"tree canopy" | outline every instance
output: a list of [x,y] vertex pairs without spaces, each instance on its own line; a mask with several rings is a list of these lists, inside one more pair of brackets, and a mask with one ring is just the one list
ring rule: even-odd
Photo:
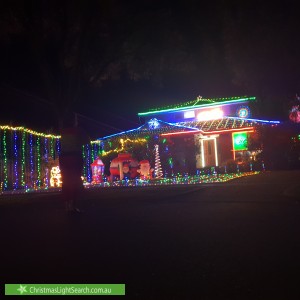
[[[109,0],[97,1],[46,1],[11,0],[1,2],[0,6],[1,84],[2,92],[9,87],[24,91],[43,99],[43,105],[56,114],[56,120],[61,119],[65,110],[88,112],[81,107],[88,105],[119,113],[126,111],[134,114],[151,106],[156,106],[193,99],[200,94],[207,97],[232,96],[245,94],[259,96],[261,113],[269,112],[275,116],[283,109],[287,99],[299,91],[299,25],[295,1],[288,1],[283,5],[268,5],[259,1],[213,1],[199,5],[198,1],[181,1],[177,2],[146,0],[137,5],[130,1]],[[95,118],[94,109],[90,109],[89,114]]]

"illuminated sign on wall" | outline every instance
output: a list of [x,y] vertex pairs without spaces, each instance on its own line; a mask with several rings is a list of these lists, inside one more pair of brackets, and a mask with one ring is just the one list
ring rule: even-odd
[[214,109],[207,110],[203,111],[200,111],[197,116],[198,121],[206,121],[210,120],[219,119],[223,117],[224,116],[224,112],[220,108],[216,108]]
[[185,111],[184,114],[184,118],[186,119],[191,118],[195,118],[195,111],[193,110],[191,111]]
[[239,133],[234,133],[232,134],[233,144],[233,150],[236,151],[247,150],[248,148],[248,139],[247,132],[237,132]]

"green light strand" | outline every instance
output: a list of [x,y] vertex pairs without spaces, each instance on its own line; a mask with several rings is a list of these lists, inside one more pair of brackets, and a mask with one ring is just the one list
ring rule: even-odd
[[93,144],[91,144],[91,161],[93,162],[95,159],[95,149],[93,148],[95,148]]
[[6,130],[4,130],[3,135],[3,140],[2,138],[3,144],[3,163],[4,161],[3,169],[4,177],[3,186],[3,190],[7,190],[8,188],[8,168],[7,151],[6,134]]
[[98,144],[97,149],[98,147],[98,151],[97,152],[99,157],[101,157],[104,150],[103,151],[104,145],[103,143],[100,144]]
[[[170,106],[163,108],[159,108],[153,109],[147,112],[138,113],[138,116],[148,115],[153,114],[169,112],[174,112],[183,110],[194,109],[202,107],[210,107],[218,105],[223,105],[233,103],[243,102],[256,99],[255,97],[251,97],[241,98],[237,97],[235,98],[217,98],[215,102],[203,104],[193,105],[190,104],[192,103],[184,103],[180,105],[174,106]],[[205,100],[213,100],[211,99],[202,99]]]
[[53,160],[55,159],[54,154],[54,140],[55,139],[51,138],[50,143],[50,153]]

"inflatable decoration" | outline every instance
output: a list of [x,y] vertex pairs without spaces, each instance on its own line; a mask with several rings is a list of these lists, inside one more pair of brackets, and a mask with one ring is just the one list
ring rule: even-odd
[[116,158],[111,161],[110,168],[111,179],[115,178],[119,178],[120,180],[127,179],[132,179],[136,177],[137,177],[138,173],[137,174],[138,166],[138,161],[131,156],[131,154],[127,153],[119,153],[117,158]]
[[102,182],[103,182],[104,169],[104,165],[102,161],[98,156],[91,165],[90,164],[92,171],[92,184],[98,184]]
[[140,167],[137,171],[139,174],[140,172],[140,179],[144,180],[153,179],[152,174],[154,170],[154,169],[150,167],[150,164],[148,160],[143,160],[139,162]]

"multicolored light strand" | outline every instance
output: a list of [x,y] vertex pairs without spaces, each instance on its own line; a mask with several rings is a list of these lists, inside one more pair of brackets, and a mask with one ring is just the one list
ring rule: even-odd
[[24,188],[26,184],[25,181],[26,164],[26,155],[25,151],[26,139],[26,135],[24,131],[23,130],[22,137],[22,144],[21,157],[22,155],[21,162],[21,186]]
[[2,142],[3,144],[3,159],[4,161],[3,166],[4,164],[3,169],[4,177],[3,180],[4,184],[3,185],[3,190],[7,190],[8,188],[8,168],[7,151],[7,140],[6,142],[7,137],[6,135],[7,131],[5,130],[4,129]]
[[[48,161],[49,155],[54,159],[60,151],[60,136],[56,135],[46,134],[41,133],[21,127],[4,126],[0,126],[0,150],[1,154],[0,173],[1,190],[4,191],[12,190],[16,191],[21,189],[36,188],[41,188],[48,185],[47,174],[43,174],[46,172],[46,165]],[[44,182],[41,180],[45,178]]]
[[18,189],[19,184],[18,177],[18,154],[17,143],[18,139],[17,138],[17,134],[15,130],[14,133],[14,141],[13,145],[14,149],[14,178],[15,180],[13,186],[14,189]]

